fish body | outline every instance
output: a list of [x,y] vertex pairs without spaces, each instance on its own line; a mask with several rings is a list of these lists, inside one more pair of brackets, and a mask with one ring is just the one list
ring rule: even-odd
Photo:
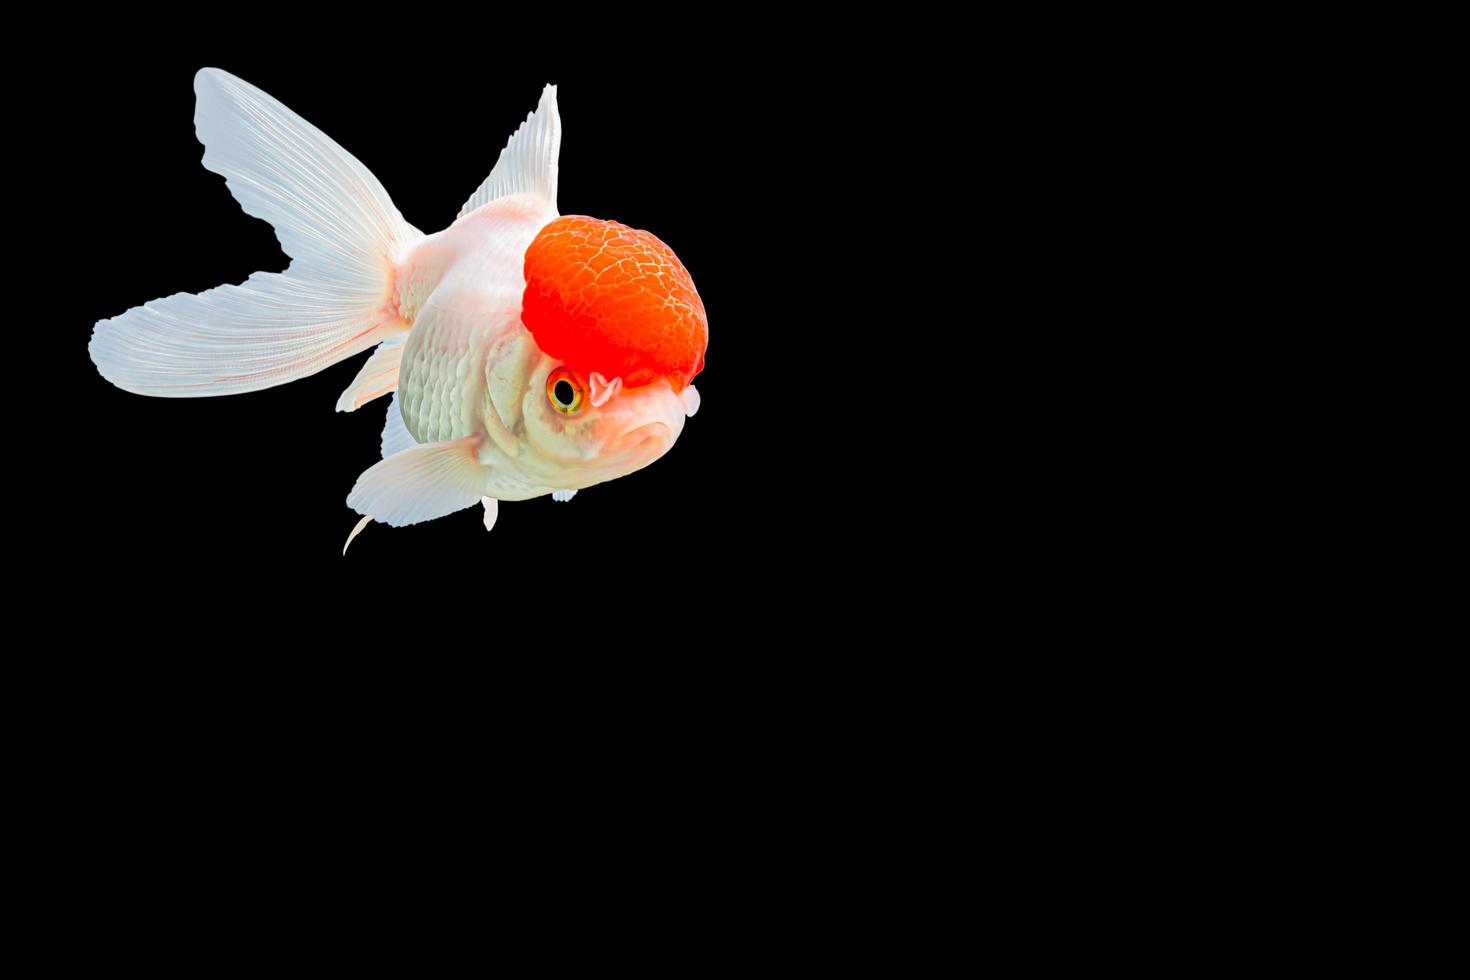
[[196,75],[196,130],[206,149],[205,166],[222,174],[245,211],[271,222],[292,263],[283,273],[256,273],[241,285],[166,297],[96,324],[89,350],[100,373],[121,388],[158,397],[195,397],[259,390],[303,377],[370,348],[375,349],[336,404],[350,412],[390,394],[380,461],[362,474],[346,502],[363,517],[353,536],[371,519],[399,526],[436,518],[480,503],[492,527],[500,500],[569,499],[577,490],[633,472],[667,453],[700,403],[691,379],[702,370],[708,334],[705,313],[691,278],[672,251],[652,234],[598,218],[558,215],[556,197],[560,123],[553,85],[504,149],[494,169],[447,229],[426,235],[404,221],[379,183],[355,158],[269,95],[226,72],[207,67]]

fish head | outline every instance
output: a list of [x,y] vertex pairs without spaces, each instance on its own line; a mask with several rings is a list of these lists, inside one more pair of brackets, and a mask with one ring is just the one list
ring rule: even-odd
[[529,462],[548,486],[574,489],[622,476],[651,463],[668,451],[699,404],[692,380],[703,368],[708,332],[704,308],[687,271],[670,248],[651,234],[613,222],[581,216],[564,216],[543,227],[527,250],[521,319],[542,356],[532,372],[522,408],[525,444],[534,456]]
[[572,490],[622,476],[648,465],[666,453],[682,433],[689,402],[663,378],[632,389],[622,388],[621,379],[606,380],[598,371],[587,376],[557,359],[544,358],[531,380],[522,408],[523,426],[523,451],[517,462],[548,486]]

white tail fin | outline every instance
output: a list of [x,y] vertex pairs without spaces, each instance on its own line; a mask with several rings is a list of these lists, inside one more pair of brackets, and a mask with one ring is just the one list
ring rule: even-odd
[[225,176],[229,189],[247,213],[271,223],[291,263],[284,273],[256,272],[240,285],[224,285],[196,294],[177,293],[96,323],[88,351],[101,374],[117,386],[141,394],[171,397],[211,396],[259,390],[312,374],[410,328],[396,313],[395,268],[405,247],[423,236],[404,220],[379,182],[363,165],[323,133],[263,91],[217,68],[204,68],[195,75],[197,137],[205,145],[204,166]]

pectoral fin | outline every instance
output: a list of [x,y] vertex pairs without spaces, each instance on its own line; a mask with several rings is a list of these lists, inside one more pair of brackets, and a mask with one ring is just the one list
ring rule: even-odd
[[392,526],[404,526],[444,516],[479,503],[487,488],[487,469],[477,461],[475,451],[484,437],[476,435],[453,441],[416,445],[403,450],[377,463],[361,475],[347,499],[348,506],[359,513]]

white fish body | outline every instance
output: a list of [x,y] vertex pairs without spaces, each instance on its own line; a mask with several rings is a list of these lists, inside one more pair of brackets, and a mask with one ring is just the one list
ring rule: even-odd
[[504,149],[495,167],[449,228],[427,236],[404,221],[380,184],[355,158],[272,97],[226,72],[206,67],[196,75],[196,124],[208,168],[221,173],[246,212],[271,222],[292,263],[284,273],[255,273],[244,284],[159,299],[97,324],[89,350],[98,370],[117,386],[143,394],[174,398],[226,394],[270,387],[307,375],[377,345],[336,406],[346,412],[393,391],[382,439],[383,460],[362,474],[347,500],[363,517],[395,525],[414,524],[482,502],[488,527],[494,523],[497,500],[520,500],[548,493],[567,500],[577,489],[636,471],[668,451],[699,404],[694,386],[661,379],[629,389],[595,371],[577,377],[579,408],[570,414],[548,398],[548,381],[570,374],[559,359],[545,355],[521,318],[527,248],[555,218],[560,125],[553,86]]

